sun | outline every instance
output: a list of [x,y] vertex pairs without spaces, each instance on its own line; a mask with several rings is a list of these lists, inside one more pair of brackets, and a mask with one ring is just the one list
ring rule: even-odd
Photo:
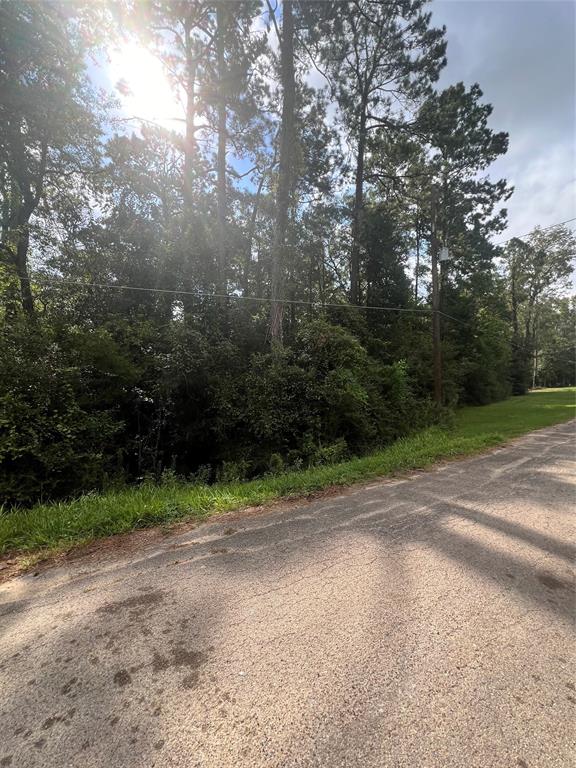
[[142,46],[131,41],[119,49],[109,51],[108,75],[113,85],[117,87],[122,106],[122,112],[127,116],[149,121],[171,130],[182,131],[182,108],[158,58]]

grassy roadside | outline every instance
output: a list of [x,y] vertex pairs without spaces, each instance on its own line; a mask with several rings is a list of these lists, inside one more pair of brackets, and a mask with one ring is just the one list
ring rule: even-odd
[[238,483],[218,484],[211,486],[179,483],[159,486],[147,485],[104,494],[90,494],[70,502],[38,505],[29,510],[0,514],[0,553],[56,552],[103,537],[136,529],[175,522],[182,519],[199,520],[215,513],[262,504],[278,499],[302,496],[331,486],[346,485],[380,476],[427,467],[441,459],[472,454],[527,432],[568,420],[576,415],[576,389],[567,389],[541,390],[525,396],[486,406],[462,409],[457,413],[454,427],[449,430],[434,428],[401,440],[373,454],[335,465],[319,467]]

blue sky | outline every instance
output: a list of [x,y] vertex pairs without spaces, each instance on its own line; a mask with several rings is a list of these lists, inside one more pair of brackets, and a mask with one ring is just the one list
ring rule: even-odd
[[[441,76],[439,88],[462,80],[468,85],[478,81],[484,92],[485,99],[495,106],[491,122],[493,129],[509,131],[510,151],[490,168],[491,178],[506,177],[515,187],[515,193],[508,203],[510,225],[502,238],[524,234],[537,225],[546,226],[576,216],[576,198],[574,191],[576,164],[575,138],[576,134],[576,72],[575,51],[576,5],[570,0],[433,0],[430,6],[434,24],[447,26],[448,64]],[[132,46],[121,56],[115,55],[110,66],[99,71],[92,66],[92,74],[99,84],[109,87],[115,83],[125,68],[140,82],[139,91],[125,108],[127,113],[153,118],[156,109],[166,114],[169,86],[165,98],[161,97],[161,73]]]

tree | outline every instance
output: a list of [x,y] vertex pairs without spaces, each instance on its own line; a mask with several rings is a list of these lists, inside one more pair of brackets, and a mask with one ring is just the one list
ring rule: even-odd
[[[86,18],[76,7],[63,3],[3,2],[0,17],[0,118],[3,128],[0,140],[0,179],[1,245],[2,261],[10,274],[18,278],[21,307],[28,318],[36,316],[29,266],[29,253],[33,229],[33,219],[44,205],[43,213],[50,219],[51,210],[47,200],[57,195],[61,196],[85,183],[85,178],[98,170],[100,153],[100,100],[90,84],[84,69],[84,59],[87,53]],[[14,304],[11,300],[10,311],[14,313]]]
[[280,130],[279,171],[277,187],[274,233],[271,256],[270,295],[271,300],[270,317],[270,334],[272,345],[278,347],[282,345],[283,329],[283,262],[285,258],[287,229],[293,188],[294,172],[295,110],[296,92],[294,62],[294,25],[292,0],[285,0],[282,7],[282,34],[278,33],[278,40],[280,47],[280,78],[282,93],[282,112]]
[[[507,183],[485,177],[490,163],[507,149],[507,135],[490,130],[490,111],[478,86],[431,90],[445,57],[444,31],[433,28],[423,0],[287,0],[276,6],[256,0],[121,0],[111,6],[78,0],[45,4],[0,1],[0,113],[4,129],[0,137],[1,268],[0,273],[0,496],[21,504],[174,473],[206,482],[343,459],[438,421],[446,411],[432,403],[434,347],[429,325],[433,315],[443,351],[442,404],[486,403],[509,394],[512,350],[524,356],[526,382],[561,384],[572,382],[574,305],[561,293],[574,243],[566,234],[545,240],[545,233],[510,245],[505,274],[497,266],[501,252],[490,241],[504,226]],[[174,130],[107,108],[89,81],[106,54],[87,59],[87,54],[127,38],[145,45],[164,67],[179,111]],[[429,276],[442,285],[442,305],[429,295]],[[449,245],[450,264],[438,271],[438,248]]]
[[[507,212],[496,207],[512,193],[504,180],[493,182],[478,175],[507,150],[508,138],[506,133],[496,133],[487,125],[492,106],[481,103],[482,91],[476,84],[468,90],[460,83],[442,91],[430,94],[420,107],[414,124],[415,137],[405,136],[395,142],[385,133],[381,137],[377,131],[372,141],[372,153],[369,169],[369,177],[378,181],[381,189],[405,198],[415,208],[413,224],[419,253],[422,239],[426,239],[431,269],[431,278],[434,390],[436,401],[443,402],[441,357],[442,311],[453,314],[449,302],[440,305],[441,287],[448,298],[448,284],[465,280],[479,270],[490,272],[493,268],[492,259],[496,252],[486,244],[488,235],[502,230]],[[450,273],[440,275],[438,265],[440,245],[450,246]]]
[[563,387],[576,385],[576,339],[574,333],[576,325],[576,299],[572,297],[564,297],[559,299],[552,299],[546,302],[542,308],[539,339],[539,353],[534,365],[535,379],[535,384],[547,387]]
[[549,302],[559,298],[564,290],[568,287],[576,245],[576,238],[567,227],[562,226],[544,231],[536,228],[526,241],[516,238],[509,243],[505,252],[506,271],[509,285],[513,335],[512,341],[514,348],[512,375],[514,393],[523,394],[535,377],[534,373],[537,369],[538,340],[543,307]]
[[351,216],[350,286],[350,301],[355,304],[361,302],[361,283],[360,264],[362,245],[362,217],[364,205],[365,163],[370,132],[374,130],[400,132],[409,128],[397,102],[405,107],[424,95],[444,64],[446,44],[443,39],[444,29],[430,28],[431,14],[422,12],[426,0],[404,0],[379,4],[364,0],[336,4],[332,32],[333,40],[324,46],[323,57],[331,72],[336,96],[349,144],[353,147],[354,193]]
[[226,0],[216,3],[214,29],[214,56],[207,58],[205,82],[201,82],[199,92],[207,107],[206,117],[210,127],[205,132],[215,135],[216,155],[217,268],[217,290],[225,293],[230,276],[229,249],[230,227],[230,205],[231,179],[245,177],[228,164],[228,155],[236,162],[243,159],[255,160],[258,152],[258,135],[267,127],[257,100],[263,96],[263,82],[256,70],[256,63],[264,52],[264,35],[253,32],[253,22],[261,8],[256,0],[244,0],[235,3],[232,8]]

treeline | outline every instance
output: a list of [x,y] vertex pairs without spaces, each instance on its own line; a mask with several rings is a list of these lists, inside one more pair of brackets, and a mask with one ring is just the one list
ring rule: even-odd
[[[504,180],[490,181],[485,169],[507,149],[508,136],[489,127],[490,109],[478,85],[434,89],[446,55],[445,29],[434,29],[424,0],[284,1],[276,6],[258,0],[211,2],[153,0],[100,3],[0,1],[0,336],[0,497],[11,506],[170,473],[209,480],[239,478],[342,459],[443,419],[447,409],[462,403],[486,403],[534,385],[574,385],[574,302],[562,297],[575,240],[565,228],[539,232],[501,247],[492,244],[506,225],[505,202],[513,192]],[[161,60],[182,108],[182,130],[127,119],[121,110],[123,83],[116,97],[96,89],[93,74],[107,49],[135,39]],[[450,252],[439,273],[439,317],[443,362],[441,403],[433,400],[432,308],[430,262],[444,245]]]

